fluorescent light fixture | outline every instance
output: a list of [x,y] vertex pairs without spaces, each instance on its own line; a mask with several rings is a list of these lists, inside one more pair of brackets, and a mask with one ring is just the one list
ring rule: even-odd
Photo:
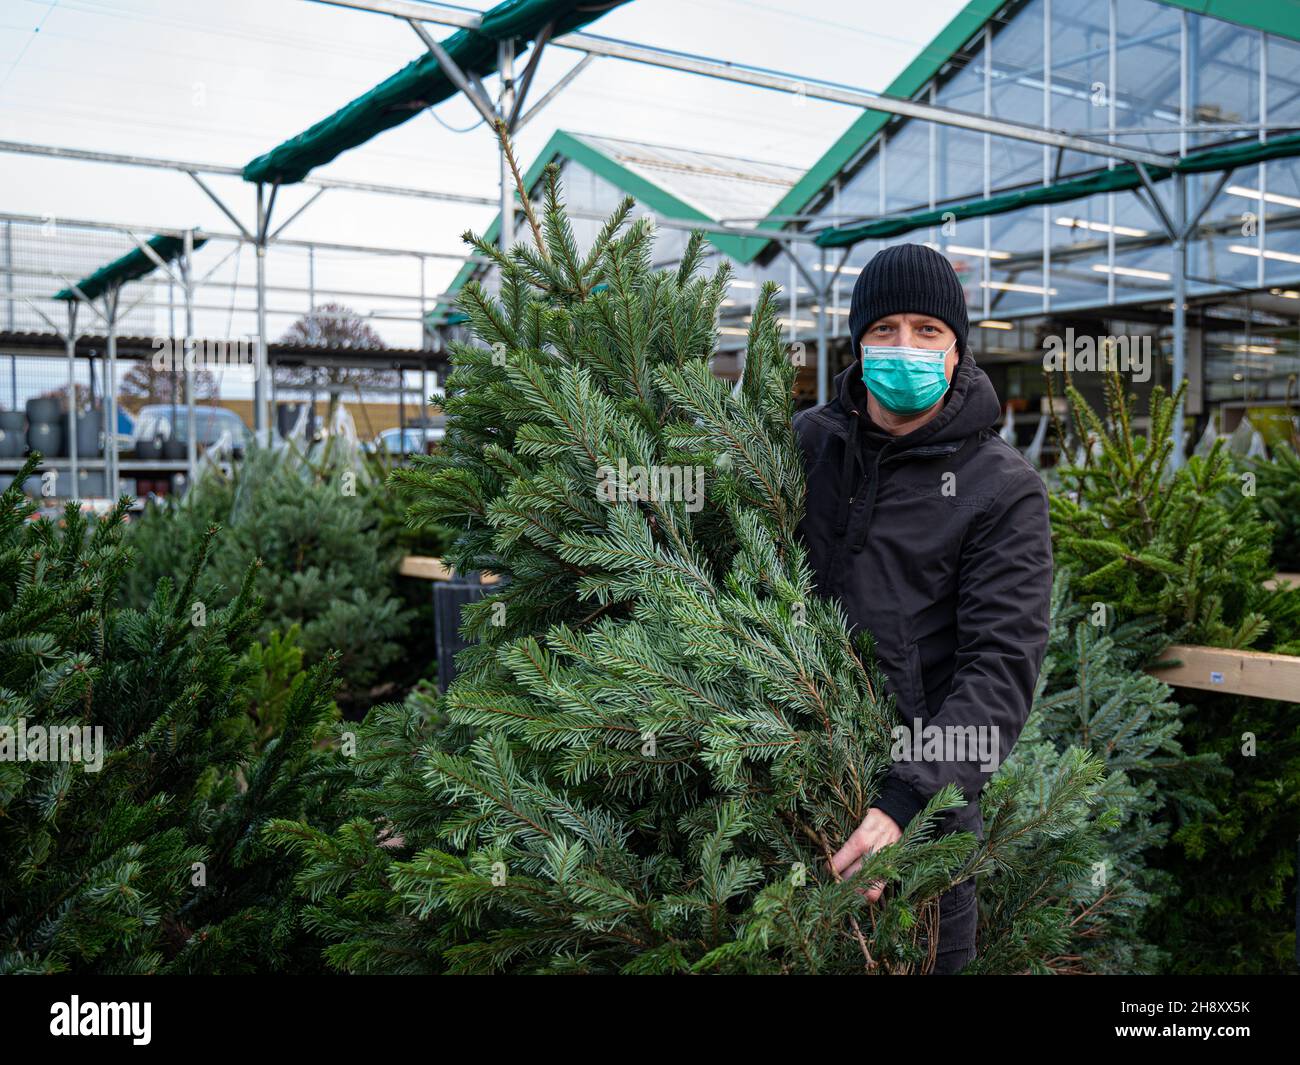
[[945,247],[948,252],[979,257],[987,257],[991,259],[1011,259],[1012,253],[994,249],[987,249],[950,244]]
[[1289,299],[1300,299],[1300,291],[1276,288],[1271,288],[1270,293],[1274,295]]
[[849,316],[852,309],[843,307],[826,307],[824,308],[819,305],[813,305],[811,309],[814,313],[819,313],[823,312],[843,316]]
[[1004,291],[1038,294],[1056,295],[1058,291],[1054,288],[1045,288],[1041,286],[1010,282],[990,281],[981,281],[980,286],[984,287]]
[[[1262,251],[1263,258],[1292,263],[1300,263],[1300,255],[1268,249]],[[1259,248],[1242,245],[1230,245],[1228,251],[1239,254],[1259,257],[1261,253]]]
[[748,330],[737,327],[724,326],[719,328],[718,332],[723,335],[744,336],[748,336]]
[[1254,354],[1273,355],[1277,354],[1277,348],[1269,345],[1247,344],[1237,344],[1231,349],[1238,352]]
[[1002,330],[1010,330],[1014,328],[1013,323],[999,320],[986,319],[976,323],[978,328]]
[[[1300,207],[1300,198],[1286,196],[1274,193],[1262,193],[1263,200],[1267,202],[1285,206]],[[1227,193],[1241,197],[1257,200],[1261,199],[1261,190],[1238,185],[1230,185],[1225,189]]]
[[1093,264],[1091,270],[1103,273],[1112,273],[1117,276],[1126,276],[1153,280],[1168,281],[1172,279],[1169,273],[1122,266],[1111,267],[1105,264]]
[[1071,228],[1079,228],[1102,233],[1113,233],[1117,235],[1138,237],[1149,236],[1150,232],[1146,230],[1122,225],[1113,225],[1065,216],[1055,219],[1056,224]]
[[862,268],[848,265],[843,266],[823,265],[819,263],[812,264],[812,269],[827,272],[834,272],[842,274],[856,276]]

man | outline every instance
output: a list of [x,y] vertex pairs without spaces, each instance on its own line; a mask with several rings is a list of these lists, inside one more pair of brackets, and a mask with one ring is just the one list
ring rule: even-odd
[[[1037,473],[995,430],[1000,404],[987,375],[976,366],[967,339],[969,325],[963,290],[948,259],[924,245],[902,244],[881,250],[864,268],[854,286],[849,323],[858,358],[836,378],[834,399],[797,415],[794,422],[804,453],[808,487],[806,515],[800,527],[820,593],[840,600],[853,628],[868,630],[906,728],[982,741],[945,745],[943,758],[894,760],[875,805],[832,860],[838,875],[853,876],[865,855],[894,842],[930,798],[949,782],[960,785],[968,805],[940,817],[937,832],[968,830],[984,838],[978,793],[1014,744],[1027,717],[1047,641],[1052,562],[1046,491]],[[974,880],[966,880],[941,896],[934,973],[955,973],[974,957],[977,914]],[[877,883],[867,893],[876,900],[884,886]]]

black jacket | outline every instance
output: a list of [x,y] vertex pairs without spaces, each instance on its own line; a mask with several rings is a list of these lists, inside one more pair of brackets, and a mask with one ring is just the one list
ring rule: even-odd
[[[856,363],[837,376],[835,399],[794,417],[807,472],[807,511],[800,527],[820,594],[840,599],[853,629],[864,628],[875,638],[877,655],[905,725],[980,726],[998,727],[996,763],[1005,760],[1027,719],[1048,636],[1052,560],[1046,491],[1039,475],[994,429],[1001,407],[988,377],[966,352],[960,359],[942,411],[922,428],[899,438],[887,435],[866,417],[866,392]],[[930,797],[949,781],[961,786],[968,805],[940,819],[939,832],[965,829],[984,837],[977,796],[992,774],[974,753],[948,760],[895,760],[876,805],[905,827]]]

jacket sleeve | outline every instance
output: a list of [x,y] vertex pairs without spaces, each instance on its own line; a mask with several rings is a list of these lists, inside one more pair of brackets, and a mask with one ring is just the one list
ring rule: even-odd
[[[959,785],[968,803],[976,802],[983,787],[1010,752],[1027,721],[1049,634],[1049,614],[1053,566],[1046,490],[1037,474],[1027,469],[1010,483],[978,523],[972,527],[962,547],[958,585],[956,659],[951,692],[927,723],[942,728],[976,726],[982,738],[954,761],[897,761],[889,771],[877,804],[903,828],[928,800],[949,782]],[[993,767],[983,766],[980,749],[997,751]],[[986,741],[982,732],[996,728]]]

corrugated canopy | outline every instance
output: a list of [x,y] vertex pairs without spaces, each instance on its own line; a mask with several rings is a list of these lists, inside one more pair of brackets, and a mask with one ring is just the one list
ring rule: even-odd
[[[305,131],[245,165],[243,176],[249,182],[292,184],[303,180],[312,169],[330,162],[343,152],[366,142],[379,133],[403,123],[427,107],[447,99],[458,91],[433,55],[428,52],[368,92]],[[554,22],[553,36],[581,28],[627,0],[596,4],[588,0],[507,0],[483,14],[479,30],[459,30],[441,42],[443,48],[463,71],[485,76],[496,71],[498,41],[509,39],[533,40],[547,23]]]
[[[79,292],[69,288],[62,289],[52,298],[67,301],[79,299],[83,295],[89,299],[95,299],[111,288],[143,277],[153,271],[158,264],[141,249],[137,247],[99,269],[79,282],[76,287]],[[146,241],[150,248],[166,263],[181,257],[184,251],[184,241],[180,237],[157,235]],[[195,235],[193,246],[195,250],[206,243],[206,238]]]
[[[942,224],[949,217],[959,220],[1001,214],[1031,206],[1076,200],[1099,193],[1135,189],[1141,186],[1141,179],[1135,165],[1126,163],[1111,169],[1069,180],[907,214],[877,219],[857,225],[823,230],[815,241],[822,247],[846,247],[867,239],[888,239],[919,229]],[[1208,149],[1185,156],[1174,169],[1153,167],[1147,170],[1152,181],[1164,181],[1176,172],[1193,173],[1220,171],[1273,159],[1300,156],[1300,135],[1293,134],[1264,142],[1252,141]]]

